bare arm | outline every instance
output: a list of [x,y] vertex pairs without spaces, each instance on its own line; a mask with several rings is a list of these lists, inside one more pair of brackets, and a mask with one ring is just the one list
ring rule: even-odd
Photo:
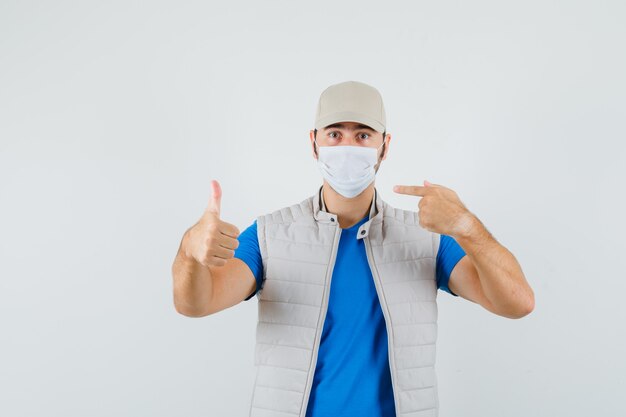
[[238,245],[239,230],[236,226],[219,219],[220,209],[221,189],[216,181],[212,181],[213,196],[201,219],[184,233],[172,266],[175,309],[181,314],[191,317],[202,317],[222,310],[237,304],[253,293],[256,288],[256,279],[247,264],[233,255]]
[[453,270],[450,277],[449,288],[457,294],[469,299],[480,303],[486,309],[504,317],[517,319],[528,315],[534,308],[535,303],[534,294],[523,273],[521,267],[512,253],[498,242],[484,226],[478,218],[471,214],[466,217],[467,225],[462,233],[458,233],[454,237],[465,251],[466,255]]
[[177,311],[181,314],[191,317],[201,317],[216,313],[239,303],[256,291],[256,279],[247,264],[240,259],[234,257],[227,260],[224,266],[213,266],[205,267],[186,255],[184,249],[188,232],[186,232],[172,267],[172,271],[174,279],[174,303]]
[[534,292],[526,280],[521,268],[513,254],[496,240],[477,217],[464,205],[454,190],[439,184],[434,184],[424,180],[425,186],[395,186],[394,191],[403,194],[413,195],[422,197],[418,204],[419,224],[432,232],[452,236],[465,251],[466,256],[457,263],[450,276],[449,289],[456,294],[480,304],[488,310],[509,318],[520,318],[530,313],[535,308]]

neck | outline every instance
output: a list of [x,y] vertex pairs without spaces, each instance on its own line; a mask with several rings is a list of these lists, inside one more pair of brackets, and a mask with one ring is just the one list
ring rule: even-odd
[[337,215],[340,228],[344,229],[352,226],[369,214],[374,195],[374,187],[375,183],[373,182],[360,194],[352,198],[347,198],[333,190],[328,183],[324,180],[322,191],[326,211]]

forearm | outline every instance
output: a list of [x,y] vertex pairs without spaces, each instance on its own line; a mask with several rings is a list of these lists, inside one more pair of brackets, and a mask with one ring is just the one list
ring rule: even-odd
[[494,308],[504,316],[512,318],[519,318],[529,313],[534,307],[534,293],[526,280],[520,265],[512,253],[495,239],[478,218],[472,214],[467,216],[465,223],[457,233],[453,236],[472,261],[478,273],[483,292]]
[[174,283],[174,303],[177,311],[184,315],[193,316],[203,316],[208,306],[212,290],[212,278],[210,269],[199,263],[186,253],[186,246],[189,230],[184,235],[172,267],[172,272]]

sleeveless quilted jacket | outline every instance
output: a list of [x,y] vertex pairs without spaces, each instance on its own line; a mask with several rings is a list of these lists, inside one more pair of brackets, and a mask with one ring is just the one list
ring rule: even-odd
[[[258,305],[258,321],[256,331],[255,362],[256,372],[249,417],[305,417],[316,365],[319,345],[328,304],[332,275],[341,233],[336,214],[326,212],[321,186],[317,193],[301,202],[257,217],[257,229],[263,267],[263,284],[257,293]],[[420,226],[417,212],[392,207],[383,201],[375,188],[369,219],[358,228],[357,239],[364,239],[368,259],[387,329],[390,371],[397,417],[437,417],[439,406],[435,365],[437,329],[437,317],[435,263],[440,236]]]

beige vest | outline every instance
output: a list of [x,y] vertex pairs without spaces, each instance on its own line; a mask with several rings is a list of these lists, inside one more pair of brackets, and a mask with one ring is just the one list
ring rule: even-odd
[[[264,281],[256,296],[258,300],[258,321],[256,331],[255,359],[256,375],[251,402],[249,417],[305,417],[316,365],[319,345],[328,304],[331,281],[341,231],[336,214],[327,212],[321,187],[314,195],[298,203],[257,217],[258,240],[262,257]],[[439,405],[435,367],[437,329],[437,291],[435,264],[440,235],[420,227],[417,212],[392,207],[383,201],[375,188],[374,203],[370,207],[369,219],[358,228],[357,239],[364,239],[367,257],[386,324],[388,339],[389,363],[397,417],[437,417]]]

